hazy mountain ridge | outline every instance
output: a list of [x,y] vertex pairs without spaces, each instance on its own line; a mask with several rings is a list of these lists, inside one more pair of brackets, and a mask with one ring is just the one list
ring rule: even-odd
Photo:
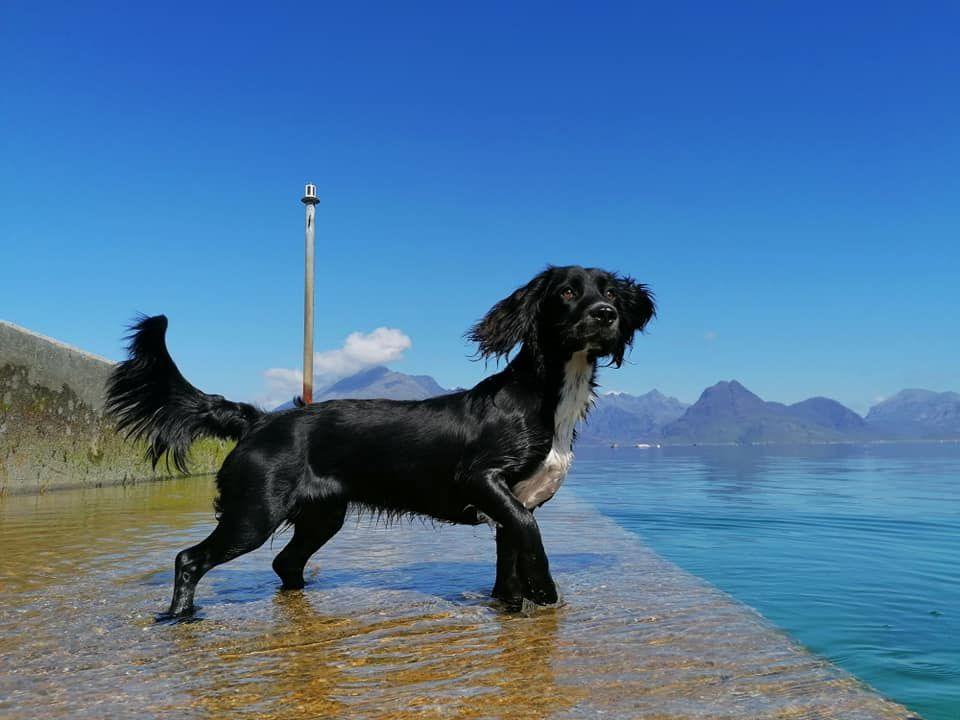
[[682,416],[689,406],[672,397],[665,396],[657,390],[638,396],[623,393],[603,394],[597,397],[594,407],[585,421],[578,426],[578,437],[580,442],[586,444],[609,444],[613,442],[656,442],[661,439],[663,427]]
[[[865,418],[835,400],[817,396],[791,405],[764,400],[735,380],[719,382],[705,390],[694,404],[689,405],[654,390],[644,394],[611,393],[599,395],[586,421],[578,426],[579,443],[583,445],[633,444],[637,443],[708,444],[843,442],[875,440],[960,439],[960,393],[910,389],[902,391],[872,407]],[[378,366],[340,380],[317,393],[316,401],[349,398],[382,398],[404,400],[417,400],[457,391],[444,389],[429,375],[409,375]]]
[[953,392],[936,392],[918,389],[906,389],[872,407],[866,417],[866,422],[878,431],[896,432],[905,437],[918,438],[948,438],[960,436],[960,394]]

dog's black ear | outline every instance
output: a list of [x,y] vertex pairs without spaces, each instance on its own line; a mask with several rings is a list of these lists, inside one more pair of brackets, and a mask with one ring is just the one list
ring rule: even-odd
[[486,315],[468,331],[467,338],[478,344],[478,356],[484,358],[505,356],[519,343],[525,341],[536,344],[537,318],[538,310],[546,291],[553,268],[551,267],[540,273],[528,283],[494,305]]
[[650,320],[656,315],[655,301],[652,293],[646,285],[639,283],[628,277],[624,277],[617,280],[617,291],[619,296],[623,301],[622,310],[629,325],[632,333],[638,331],[642,331]]
[[616,349],[612,355],[610,364],[615,367],[620,367],[627,349],[631,346],[636,332],[642,332],[648,323],[656,314],[656,308],[653,294],[646,285],[639,283],[628,277],[616,278],[615,284],[621,315],[621,337]]

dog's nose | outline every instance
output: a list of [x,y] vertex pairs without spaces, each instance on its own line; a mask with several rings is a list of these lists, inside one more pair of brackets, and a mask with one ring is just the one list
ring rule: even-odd
[[602,324],[607,326],[611,325],[617,320],[618,316],[616,308],[609,304],[601,303],[590,308],[589,313],[590,317]]

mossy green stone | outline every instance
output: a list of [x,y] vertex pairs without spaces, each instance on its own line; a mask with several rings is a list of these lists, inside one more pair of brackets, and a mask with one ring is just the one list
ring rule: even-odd
[[[112,421],[103,414],[104,384],[113,366],[110,362],[0,320],[0,494],[36,493],[59,488],[123,484],[169,477],[178,473],[162,461],[155,470],[145,458],[145,445],[129,442],[118,433]],[[190,466],[193,473],[208,474],[216,471],[232,447],[232,442],[206,440],[195,443],[192,449]]]

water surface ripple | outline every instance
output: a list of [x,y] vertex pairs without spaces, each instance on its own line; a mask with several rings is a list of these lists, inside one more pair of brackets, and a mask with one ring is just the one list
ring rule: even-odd
[[280,594],[269,560],[287,538],[211,572],[199,586],[200,622],[174,625],[155,624],[153,614],[168,604],[174,553],[205,536],[212,526],[210,479],[194,478],[156,484],[0,499],[0,716],[7,718],[243,718],[583,718],[602,714],[618,718],[906,718],[908,711],[875,695],[850,676],[803,650],[749,609],[654,554],[633,535],[565,491],[542,512],[541,525],[566,605],[525,614],[507,614],[486,598],[493,579],[494,542],[488,528],[427,527],[415,522],[386,529],[355,518],[311,563],[307,590]]

